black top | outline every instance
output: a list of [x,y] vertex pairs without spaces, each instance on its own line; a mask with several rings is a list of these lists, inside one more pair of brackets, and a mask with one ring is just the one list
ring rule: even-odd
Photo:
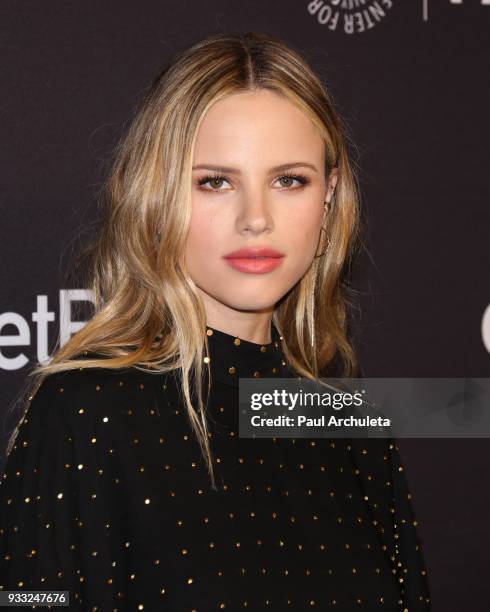
[[387,439],[306,439],[294,438],[248,439],[238,437],[238,377],[292,375],[281,349],[281,338],[273,325],[271,343],[262,346],[207,327],[213,383],[208,415],[217,487],[212,489],[198,443],[192,432],[175,375],[150,374],[134,368],[119,370],[88,368],[48,376],[32,400],[7,463],[0,491],[0,590],[69,590],[71,608],[104,612],[134,610],[181,612],[230,610],[350,610],[378,611],[429,610],[426,574],[397,444]]

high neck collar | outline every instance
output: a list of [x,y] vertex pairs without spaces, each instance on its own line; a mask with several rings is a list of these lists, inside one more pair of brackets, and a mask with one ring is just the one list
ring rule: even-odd
[[283,338],[279,333],[273,322],[271,322],[271,342],[263,344],[250,342],[206,325],[206,332],[208,339],[211,373],[212,379],[234,387],[239,387],[239,378],[288,377],[288,366],[281,346]]

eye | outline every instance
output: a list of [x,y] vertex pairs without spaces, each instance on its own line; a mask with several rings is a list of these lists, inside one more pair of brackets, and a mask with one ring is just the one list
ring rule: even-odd
[[[226,189],[220,188],[218,184],[228,180],[224,176],[214,175],[208,175],[197,180],[197,186],[204,191],[212,191],[219,192],[226,191]],[[203,188],[208,182],[211,186],[211,188]]]
[[[196,180],[196,183],[199,189],[203,191],[219,193],[229,190],[220,186],[224,183],[229,183],[226,176],[210,174]],[[276,178],[275,182],[281,181],[283,190],[288,191],[293,191],[301,188],[310,183],[310,179],[306,176],[302,174],[294,174],[291,172],[287,172]],[[209,187],[205,187],[208,183]]]
[[[276,180],[282,181],[286,181],[282,183],[286,190],[291,190],[300,189],[311,181],[307,176],[300,174],[286,173],[282,175]],[[293,186],[294,181],[300,185]]]

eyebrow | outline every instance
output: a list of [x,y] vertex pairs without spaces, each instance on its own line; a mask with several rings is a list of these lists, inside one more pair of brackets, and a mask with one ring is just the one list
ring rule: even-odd
[[[293,168],[300,167],[306,167],[311,169],[316,172],[319,172],[314,164],[307,162],[299,161],[297,162],[287,163],[276,166],[269,169],[268,174],[273,174]],[[234,168],[230,167],[221,166],[210,164],[201,164],[193,166],[192,170],[210,170],[212,171],[230,174],[235,174],[237,175],[241,173],[239,169]]]

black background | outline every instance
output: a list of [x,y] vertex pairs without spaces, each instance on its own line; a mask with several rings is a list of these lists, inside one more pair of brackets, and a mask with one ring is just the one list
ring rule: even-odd
[[[58,291],[66,288],[61,275],[77,245],[85,241],[96,215],[96,200],[113,145],[133,115],[135,105],[159,69],[177,51],[212,33],[257,30],[281,37],[303,53],[322,77],[349,129],[360,179],[363,213],[368,223],[368,249],[359,272],[360,322],[356,340],[365,377],[437,377],[490,376],[490,357],[482,341],[481,320],[490,299],[488,238],[489,232],[488,144],[490,7],[471,0],[456,5],[447,0],[395,0],[376,27],[352,34],[330,29],[308,11],[308,0],[239,0],[115,2],[61,1],[38,2],[5,0],[0,4],[1,156],[0,206],[1,290],[0,316],[11,311],[25,318],[31,330],[31,345],[0,347],[5,358],[23,353],[32,361],[20,370],[0,370],[2,412],[13,401],[37,355],[36,329],[32,319],[37,295],[46,295],[57,319],[49,324],[51,348],[58,334]],[[489,610],[489,440],[401,440],[399,444],[406,466],[427,563],[434,611]],[[0,318],[0,336],[15,334],[17,329]]]

